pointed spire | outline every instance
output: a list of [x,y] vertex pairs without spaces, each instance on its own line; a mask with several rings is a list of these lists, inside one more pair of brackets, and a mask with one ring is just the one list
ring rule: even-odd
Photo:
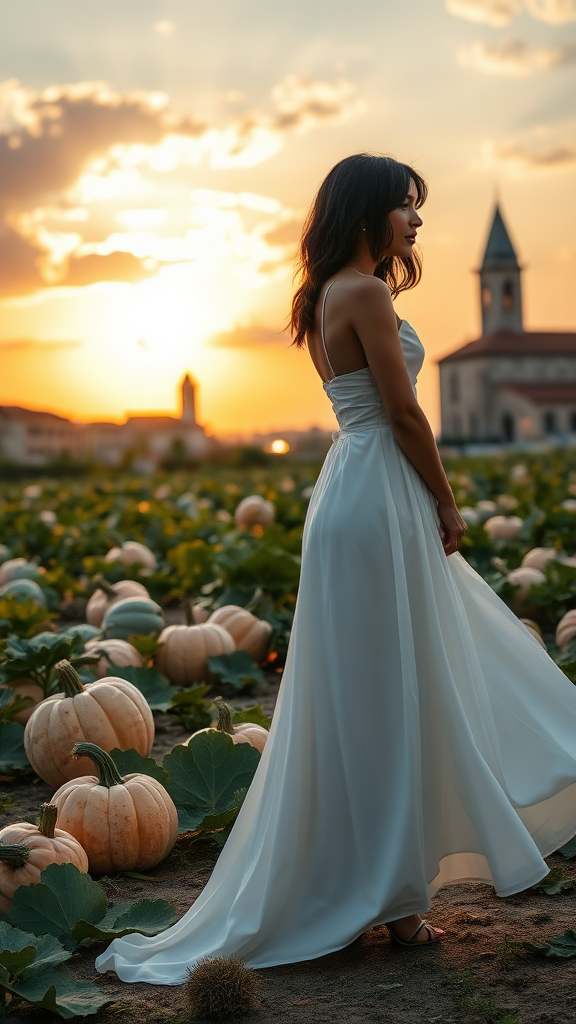
[[481,267],[481,271],[513,268],[520,269],[515,251],[501,213],[498,201],[496,201],[493,219]]

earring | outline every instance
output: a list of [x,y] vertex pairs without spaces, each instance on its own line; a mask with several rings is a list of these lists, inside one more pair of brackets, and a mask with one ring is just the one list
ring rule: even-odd
[[362,227],[362,231],[366,231],[366,228],[364,227]]

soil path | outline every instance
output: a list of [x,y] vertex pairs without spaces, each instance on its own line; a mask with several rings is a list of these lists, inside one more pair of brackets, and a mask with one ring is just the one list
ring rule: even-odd
[[[576,895],[570,891],[554,897],[533,889],[506,899],[498,898],[490,885],[447,886],[434,897],[430,920],[447,930],[442,942],[428,949],[408,950],[391,946],[386,928],[375,928],[342,951],[312,961],[261,971],[263,1007],[248,1018],[258,1024],[362,1024],[372,1021],[395,1024],[576,1024],[576,961],[545,960],[509,948],[506,939],[538,942],[576,926]],[[191,1019],[182,988],[121,983],[112,973],[103,976],[94,972],[94,957],[106,947],[102,942],[76,953],[68,965],[77,977],[93,979],[115,1002],[87,1020],[105,1024],[182,1024]],[[149,873],[149,882],[122,877],[100,879],[111,901],[164,897],[174,903],[182,916],[205,885],[219,852],[212,842],[193,843],[182,835],[168,859]],[[40,804],[53,794],[49,787],[37,779],[0,787],[15,800],[0,823],[34,819]],[[188,735],[171,715],[156,714],[156,738],[152,756],[160,757]],[[60,1018],[30,1008],[19,1012],[20,1019],[34,1024],[50,1024]],[[576,879],[576,863],[556,854],[548,859],[549,865]],[[274,681],[256,697],[271,715],[278,687]],[[254,703],[246,697],[236,705]]]

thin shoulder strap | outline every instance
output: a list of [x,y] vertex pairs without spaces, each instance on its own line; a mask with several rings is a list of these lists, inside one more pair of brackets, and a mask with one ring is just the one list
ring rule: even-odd
[[333,377],[335,376],[334,371],[329,359],[325,341],[324,324],[325,306],[328,293],[335,282],[333,280],[328,286],[324,294],[321,313],[321,338],[328,365]]

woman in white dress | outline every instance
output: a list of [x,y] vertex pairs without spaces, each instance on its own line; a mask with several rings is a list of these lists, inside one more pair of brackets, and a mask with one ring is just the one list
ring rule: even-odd
[[416,949],[433,944],[443,932],[421,920],[438,886],[459,882],[487,882],[503,897],[529,887],[547,874],[544,858],[576,833],[576,689],[519,620],[456,550],[466,527],[459,514],[428,423],[416,400],[415,383],[425,352],[411,325],[395,316],[391,298],[419,281],[420,265],[413,249],[427,187],[416,170],[391,158],[361,154],[340,161],[321,185],[303,231],[301,284],[294,297],[292,323],[296,345],[306,343],[340,424],[310,499],[303,535],[301,577],[287,659],[267,744],[238,817],[205,888],[179,922],[153,938],[135,934],[116,940],[95,960],[98,971],[114,970],[123,981],[177,985],[186,980],[186,970],[204,956],[236,955],[255,969],[316,958],[342,948],[372,927],[385,923],[393,938]]

